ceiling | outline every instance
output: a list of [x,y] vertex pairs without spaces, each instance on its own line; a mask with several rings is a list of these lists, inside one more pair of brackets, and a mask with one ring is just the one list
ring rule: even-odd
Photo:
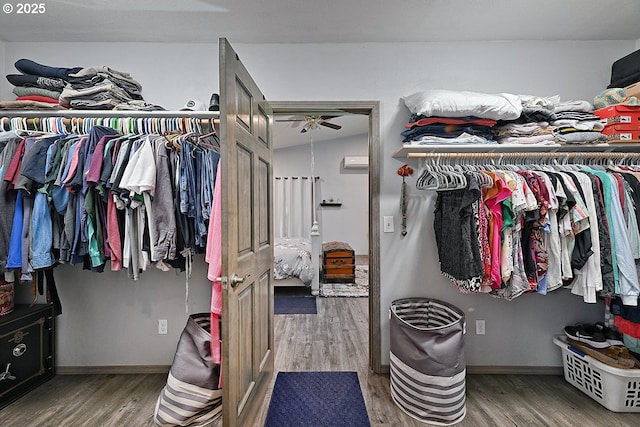
[[640,40],[640,0],[401,0],[394,3],[387,0],[323,0],[319,1],[283,0],[46,0],[41,14],[18,14],[17,3],[12,1],[3,3],[14,7],[11,13],[0,13],[0,40],[10,42],[28,41],[33,42],[216,42],[221,35],[234,43],[330,43],[458,41],[481,40]]
[[301,130],[305,124],[304,122],[283,122],[279,120],[288,120],[292,118],[301,118],[303,115],[295,115],[287,114],[285,115],[276,115],[274,119],[273,138],[273,145],[275,149],[285,148],[300,145],[309,144],[312,137],[314,144],[317,143],[351,137],[358,135],[368,135],[369,117],[366,115],[346,114],[330,119],[329,122],[341,126],[341,129],[337,130],[322,126],[318,126],[314,129],[301,134]]
[[[385,0],[323,0],[319,1],[285,0],[45,0],[43,13],[19,14],[17,2],[7,1],[3,6],[11,5],[13,10],[0,13],[0,42],[138,42],[217,43],[219,37],[225,37],[233,43],[322,43],[419,42],[520,40],[640,40],[640,0],[401,0],[395,3]],[[331,120],[344,126],[339,132],[323,128],[313,134],[315,140],[336,139],[366,132],[368,122],[345,116]],[[309,134],[301,134],[287,123],[276,123],[274,134],[276,147],[294,145],[308,140]]]

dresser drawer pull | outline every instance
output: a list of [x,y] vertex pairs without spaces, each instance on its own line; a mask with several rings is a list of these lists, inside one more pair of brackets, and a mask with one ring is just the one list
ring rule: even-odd
[[21,356],[26,352],[27,348],[27,346],[23,343],[20,344],[13,348],[13,356],[17,357]]

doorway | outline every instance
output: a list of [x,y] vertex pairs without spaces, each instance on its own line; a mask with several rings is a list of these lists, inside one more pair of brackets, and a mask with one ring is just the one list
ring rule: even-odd
[[380,176],[380,110],[379,101],[278,101],[270,103],[275,117],[280,117],[288,115],[301,115],[305,116],[314,115],[320,116],[343,115],[363,115],[368,117],[368,211],[369,215],[368,224],[369,292],[368,316],[369,344],[369,369],[375,373],[381,373],[380,310],[380,229],[379,210]]

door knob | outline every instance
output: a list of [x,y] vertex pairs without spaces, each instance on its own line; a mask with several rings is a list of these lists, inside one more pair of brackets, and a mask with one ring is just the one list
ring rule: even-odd
[[234,272],[230,278],[230,283],[232,287],[233,288],[234,288],[241,283],[243,283],[245,279],[243,278],[245,277],[240,277],[235,273]]

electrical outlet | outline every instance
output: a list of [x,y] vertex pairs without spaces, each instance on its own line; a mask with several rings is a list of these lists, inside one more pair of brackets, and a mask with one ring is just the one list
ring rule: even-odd
[[394,231],[394,220],[393,216],[384,216],[383,219],[383,232],[388,233],[393,233]]
[[163,334],[163,335],[168,333],[168,324],[166,319],[159,319],[158,322],[158,334]]
[[485,320],[476,320],[476,335],[485,335]]

